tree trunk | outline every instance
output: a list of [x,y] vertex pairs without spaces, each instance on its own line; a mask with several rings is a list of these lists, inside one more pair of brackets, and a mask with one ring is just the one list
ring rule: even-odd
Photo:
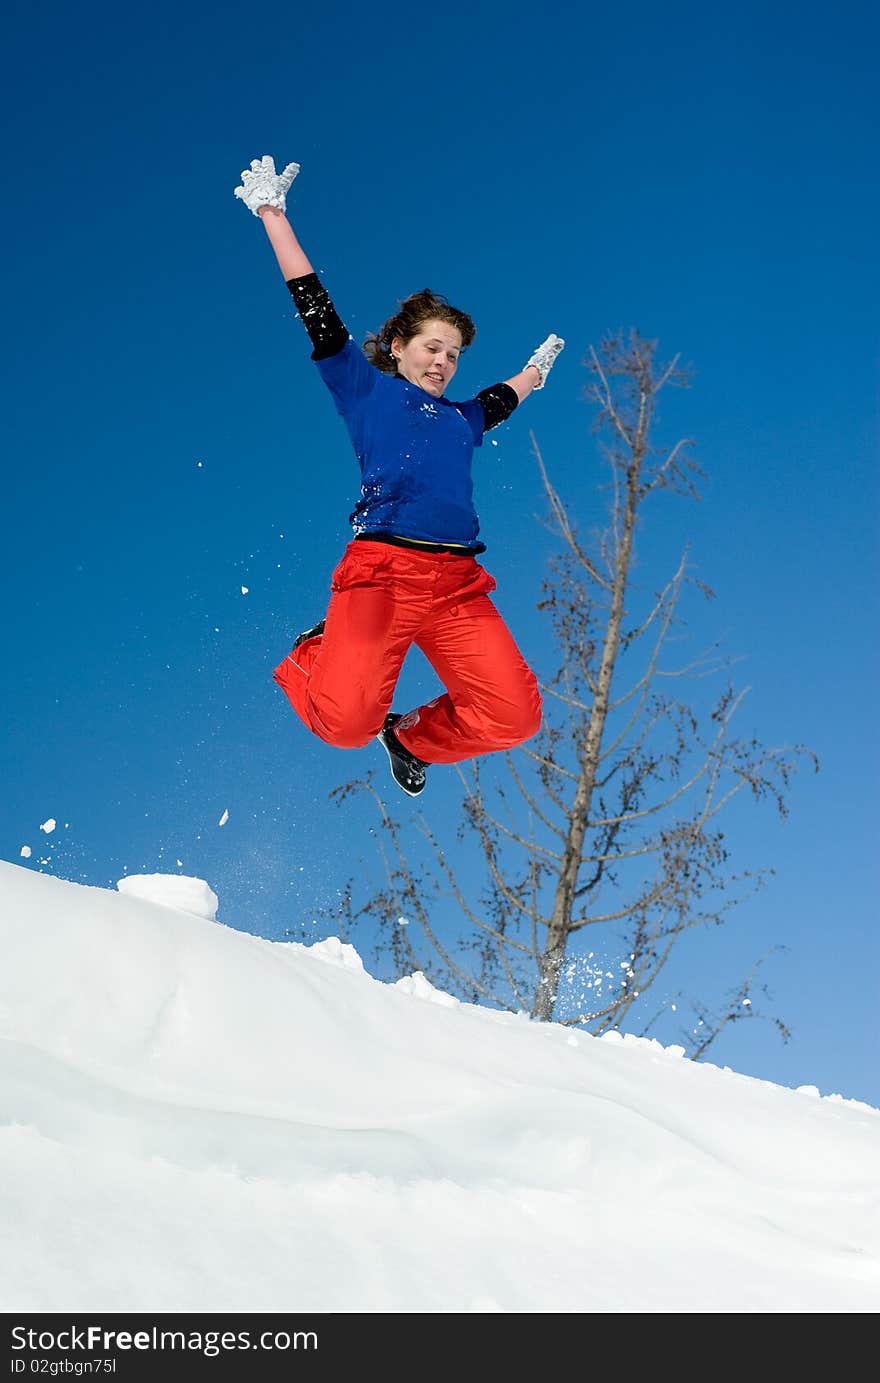
[[539,963],[539,975],[531,1015],[535,1019],[548,1022],[552,1017],[558,991],[558,982],[572,920],[580,866],[610,699],[610,689],[619,647],[637,504],[639,457],[634,457],[628,475],[626,508],[620,545],[616,556],[612,598],[599,671],[596,696],[592,707],[579,777],[569,819],[569,828],[548,928],[547,940]]

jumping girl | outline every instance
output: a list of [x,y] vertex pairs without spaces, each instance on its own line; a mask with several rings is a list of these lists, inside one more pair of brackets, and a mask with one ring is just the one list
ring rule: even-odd
[[[402,301],[396,314],[359,350],[346,329],[286,218],[286,195],[300,167],[292,162],[278,175],[268,154],[244,171],[235,193],[263,223],[284,278],[313,345],[312,357],[347,428],[362,470],[361,495],[350,518],[354,535],[332,577],[330,602],[324,619],[301,635],[273,675],[306,726],[328,744],[343,748],[362,747],[376,737],[386,750],[395,782],[412,797],[424,789],[427,767],[513,747],[537,733],[542,704],[536,681],[489,596],[496,582],[475,559],[484,549],[473,503],[471,469],[473,449],[535,389],[542,388],[564,341],[549,335],[519,373],[462,403],[443,397],[476,330],[470,317],[427,289]],[[444,684],[446,693],[403,715],[391,711],[392,698],[406,654],[413,644],[421,649]]]

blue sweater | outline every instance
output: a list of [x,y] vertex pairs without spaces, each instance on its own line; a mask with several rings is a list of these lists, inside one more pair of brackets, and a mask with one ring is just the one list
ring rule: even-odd
[[356,536],[376,532],[418,541],[463,546],[476,553],[486,549],[478,539],[479,523],[474,506],[471,467],[474,448],[482,444],[486,416],[478,399],[457,403],[433,396],[399,376],[384,374],[371,364],[350,337],[339,352],[315,362],[349,433],[362,471],[361,496],[350,518]]

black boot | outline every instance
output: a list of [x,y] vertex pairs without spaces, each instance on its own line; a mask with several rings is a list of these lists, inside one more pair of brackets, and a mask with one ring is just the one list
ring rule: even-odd
[[384,726],[377,737],[388,754],[392,775],[399,786],[410,796],[417,796],[424,789],[426,782],[426,763],[408,751],[399,741],[393,730],[394,724],[401,719],[400,715],[394,713],[387,715]]
[[323,634],[326,621],[322,620],[311,628],[299,634],[294,642],[293,649],[298,648],[301,644],[310,639],[319,635]]

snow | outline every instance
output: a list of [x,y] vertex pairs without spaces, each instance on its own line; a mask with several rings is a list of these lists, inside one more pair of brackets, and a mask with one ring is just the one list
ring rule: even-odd
[[354,948],[336,937],[312,946],[272,942],[235,930],[205,880],[161,874],[125,877],[114,890],[86,887],[0,861],[0,1060],[3,1066],[0,1132],[0,1308],[6,1312],[335,1312],[380,1313],[875,1312],[880,1301],[880,1111],[809,1087],[797,1092],[684,1058],[680,1048],[615,1034],[601,1040],[564,1027],[461,1003],[417,973],[391,985],[370,978]]
[[217,895],[204,880],[182,875],[156,874],[139,874],[126,876],[117,882],[117,890],[130,896],[144,899],[197,916],[215,920],[219,901]]

